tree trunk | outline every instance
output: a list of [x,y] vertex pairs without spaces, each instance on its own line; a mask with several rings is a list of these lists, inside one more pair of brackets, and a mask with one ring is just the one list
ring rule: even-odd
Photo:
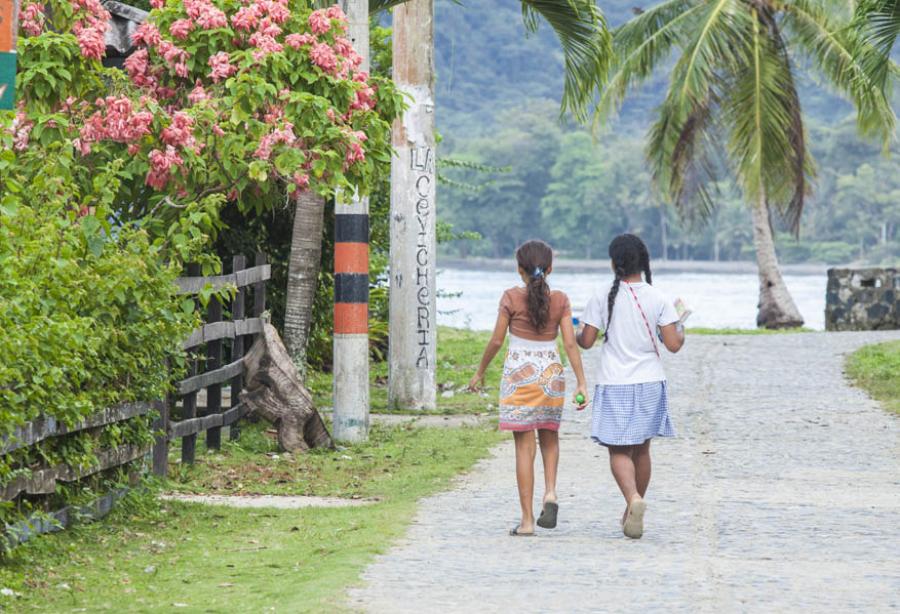
[[662,253],[661,258],[664,262],[668,260],[668,237],[667,218],[665,206],[661,204],[660,208],[661,238]]
[[301,383],[299,374],[273,326],[266,324],[263,331],[243,359],[245,367],[245,389],[240,395],[240,401],[250,409],[275,425],[278,430],[278,440],[282,449],[292,452],[301,452],[311,448],[322,447],[333,448],[332,439],[314,405],[311,394]]
[[434,0],[412,0],[393,9],[393,78],[399,90],[408,96],[410,107],[394,124],[392,141],[397,154],[392,163],[390,273],[389,406],[402,409],[434,409],[436,405],[436,310],[435,265],[436,253],[434,75]]
[[[369,271],[369,199],[355,192],[348,203],[342,198],[335,199],[335,258],[334,262],[335,284],[333,387],[333,427],[335,438],[339,441],[358,443],[368,438],[370,406],[369,385],[369,338],[368,333]],[[369,0],[343,0],[341,4],[348,18],[350,42],[363,59],[360,70],[369,71]]]
[[763,194],[752,210],[754,244],[756,252],[760,285],[757,322],[757,326],[771,329],[790,328],[802,326],[804,321],[791,296],[780,272],[766,198]]
[[300,372],[301,377],[305,376],[306,366],[306,350],[312,318],[313,307],[321,265],[321,252],[324,217],[324,198],[312,192],[302,193],[296,202],[292,234],[285,305],[284,330],[284,339],[287,350],[293,362]]

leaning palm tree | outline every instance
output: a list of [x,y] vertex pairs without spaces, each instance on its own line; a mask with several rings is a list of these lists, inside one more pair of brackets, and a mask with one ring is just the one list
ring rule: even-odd
[[596,121],[601,121],[616,111],[630,90],[667,65],[672,53],[677,54],[667,91],[649,135],[647,153],[657,187],[685,216],[705,217],[713,209],[713,199],[707,188],[722,170],[732,173],[753,213],[753,234],[759,272],[758,326],[770,328],[796,327],[804,322],[780,274],[771,223],[772,209],[781,215],[796,234],[814,170],[795,81],[795,62],[800,62],[855,103],[861,133],[880,136],[887,143],[896,123],[884,77],[871,71],[876,50],[843,21],[836,21],[840,9],[824,0],[667,0],[633,18],[614,33],[616,64],[597,107]]

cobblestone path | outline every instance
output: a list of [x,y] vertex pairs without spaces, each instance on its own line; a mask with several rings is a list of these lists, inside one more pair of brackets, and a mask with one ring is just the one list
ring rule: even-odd
[[[668,360],[673,414],[679,438],[654,442],[654,474],[649,493],[645,536],[637,542],[622,537],[618,523],[624,504],[608,471],[606,451],[588,440],[589,410],[579,415],[567,408],[563,433],[559,491],[561,507],[559,528],[531,538],[510,538],[506,533],[518,520],[512,443],[503,444],[452,490],[424,500],[406,538],[377,560],[364,574],[365,586],[350,591],[350,607],[376,612],[578,612],[885,611],[900,608],[900,418],[887,414],[863,394],[847,385],[841,372],[845,354],[866,343],[900,338],[900,332],[691,337],[682,353]],[[586,358],[589,371],[597,357],[590,351]]]

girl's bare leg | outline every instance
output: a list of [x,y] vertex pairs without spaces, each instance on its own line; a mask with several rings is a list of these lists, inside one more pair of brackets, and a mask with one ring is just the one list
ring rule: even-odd
[[518,530],[523,533],[529,533],[534,531],[533,495],[534,485],[534,463],[536,451],[536,440],[534,430],[524,432],[514,432],[516,455],[516,475],[522,513],[522,518]]
[[545,491],[543,498],[544,503],[550,501],[557,502],[557,497],[556,487],[559,458],[559,436],[557,431],[542,429],[538,431],[540,447],[544,469]]
[[633,450],[634,446],[610,446],[609,449],[611,470],[616,481],[625,499],[626,503],[630,503],[633,498],[639,494],[636,481],[636,475],[635,464],[633,458]]
[[649,439],[642,444],[633,446],[633,451],[632,458],[635,469],[635,477],[637,492],[643,498],[647,491],[650,482],[651,474],[651,466],[650,445],[651,441]]

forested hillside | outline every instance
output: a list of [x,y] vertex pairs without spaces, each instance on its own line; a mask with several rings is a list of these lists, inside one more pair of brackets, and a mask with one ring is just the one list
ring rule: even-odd
[[[660,74],[636,96],[632,96],[613,126],[595,141],[583,128],[559,120],[558,103],[562,86],[562,56],[552,30],[544,24],[536,35],[526,34],[518,0],[465,0],[462,6],[450,0],[437,0],[438,123],[443,137],[443,156],[509,169],[505,174],[446,169],[445,175],[463,183],[485,185],[479,192],[443,185],[441,193],[441,218],[460,231],[478,231],[485,238],[479,242],[458,242],[446,248],[453,252],[508,256],[518,242],[534,235],[553,241],[558,248],[578,256],[603,256],[608,238],[627,229],[644,234],[656,255],[665,251],[670,258],[752,259],[749,215],[738,194],[727,182],[720,185],[719,210],[708,223],[685,224],[672,211],[664,212],[652,192],[643,154],[643,139],[666,84],[667,75]],[[783,234],[779,247],[784,260],[841,263],[853,261],[896,262],[900,256],[900,157],[885,158],[876,144],[861,142],[856,136],[851,106],[805,77],[801,81],[801,99],[818,171],[798,242]],[[612,26],[631,18],[634,1],[609,0],[601,5]]]

